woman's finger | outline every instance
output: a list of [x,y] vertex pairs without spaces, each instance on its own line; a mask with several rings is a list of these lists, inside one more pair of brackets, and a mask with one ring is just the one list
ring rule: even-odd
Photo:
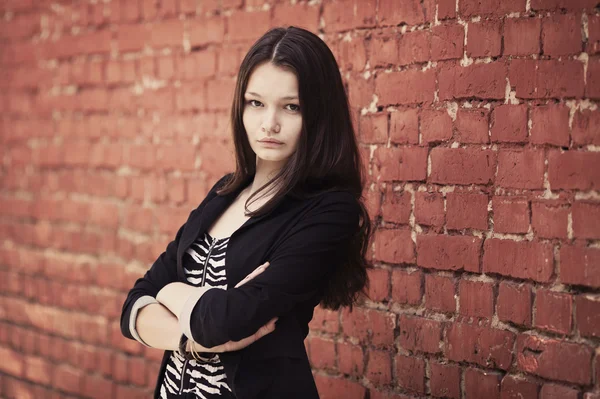
[[270,263],[267,261],[254,270],[249,274],[234,287],[236,288],[240,286],[241,286],[251,280],[255,277],[260,274],[268,267]]

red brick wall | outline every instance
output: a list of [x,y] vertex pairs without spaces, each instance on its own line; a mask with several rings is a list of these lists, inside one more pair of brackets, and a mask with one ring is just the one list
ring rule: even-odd
[[2,148],[0,210],[0,397],[70,397],[126,398],[147,397],[153,386],[161,353],[122,337],[117,323],[125,293],[167,244],[192,207],[196,206],[216,179],[234,167],[228,128],[228,110],[237,67],[252,42],[271,26],[293,22],[319,32],[336,54],[349,90],[362,150],[369,166],[368,203],[375,224],[370,299],[352,312],[316,311],[307,345],[322,398],[376,399],[427,396],[459,398],[600,398],[600,349],[600,19],[595,0],[360,0],[303,2],[242,0],[121,0],[92,1],[0,0],[0,99]]

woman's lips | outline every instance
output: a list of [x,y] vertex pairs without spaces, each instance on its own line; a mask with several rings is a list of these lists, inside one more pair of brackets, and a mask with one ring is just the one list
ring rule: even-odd
[[283,145],[283,143],[279,143],[268,141],[259,141],[263,146],[270,147],[277,147]]

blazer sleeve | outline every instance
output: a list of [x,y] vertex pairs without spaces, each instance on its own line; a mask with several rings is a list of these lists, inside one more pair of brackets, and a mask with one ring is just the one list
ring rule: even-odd
[[203,346],[210,348],[232,340],[237,341],[253,334],[271,319],[286,313],[299,303],[313,298],[319,294],[325,280],[336,266],[342,267],[345,259],[346,249],[358,228],[360,206],[351,193],[343,192],[331,192],[324,195],[320,203],[304,215],[277,246],[268,260],[271,264],[265,271],[241,287],[225,290],[211,288],[202,294],[185,319],[189,320],[189,330],[194,340]]
[[122,334],[127,338],[134,339],[145,344],[139,337],[135,329],[137,313],[142,307],[151,303],[155,303],[156,296],[162,287],[172,282],[178,281],[177,270],[177,251],[182,234],[186,225],[193,216],[195,212],[200,212],[206,203],[216,195],[216,190],[227,177],[232,174],[227,174],[219,179],[211,189],[206,197],[198,207],[190,212],[187,220],[178,230],[174,238],[146,272],[143,277],[137,279],[133,286],[128,293],[123,305],[120,320],[120,326]]

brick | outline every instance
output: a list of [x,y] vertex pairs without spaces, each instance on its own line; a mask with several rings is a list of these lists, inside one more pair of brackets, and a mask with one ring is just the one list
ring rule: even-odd
[[588,15],[588,39],[584,51],[590,54],[596,54],[600,52],[600,17],[597,15]]
[[569,108],[563,105],[552,104],[533,107],[530,112],[531,121],[530,142],[534,144],[546,144],[558,146],[569,146]]
[[591,287],[600,287],[600,270],[597,266],[600,262],[600,249],[580,247],[568,245],[562,245],[560,249],[560,263],[559,267],[560,273],[560,282],[567,284],[583,285]]
[[583,41],[581,27],[581,21],[580,17],[573,14],[568,14],[564,15],[558,14],[552,14],[542,20],[542,30],[541,39],[544,52],[547,56],[555,57],[573,54],[579,54],[583,49]]
[[346,379],[317,374],[315,377],[315,382],[321,399],[335,399],[341,397],[352,399],[363,399],[366,392],[366,388],[358,383]]
[[81,389],[83,385],[83,372],[79,369],[64,365],[60,365],[54,369],[54,379],[55,387],[66,392],[77,394],[81,394]]
[[189,38],[190,46],[194,47],[197,46],[203,46],[210,43],[223,43],[225,32],[225,20],[221,17],[209,17],[207,18],[197,18],[188,20]]
[[273,22],[273,26],[292,25],[302,27],[313,32],[317,31],[319,27],[319,6],[305,4],[292,4],[294,5],[280,4],[274,8]]
[[254,41],[260,37],[269,29],[271,22],[271,12],[262,10],[249,12],[243,12],[240,10],[236,10],[226,19],[228,30],[228,40],[234,42],[239,41],[243,42],[249,40]]
[[392,297],[393,301],[402,304],[406,304],[417,305],[421,303],[423,294],[423,273],[420,271],[414,271],[410,272],[405,270],[393,269],[392,274]]
[[375,3],[371,0],[366,1],[352,0],[340,0],[328,3],[323,7],[322,18],[324,22],[324,27],[326,32],[346,30],[358,27],[369,27],[375,25]]
[[369,353],[369,359],[368,361],[365,375],[369,381],[376,385],[383,385],[391,383],[392,377],[392,373],[391,354],[386,351],[371,350]]
[[415,193],[415,220],[417,223],[422,225],[439,227],[443,226],[445,219],[444,204],[444,200],[441,194],[433,192],[421,192],[419,191]]
[[600,153],[591,152],[573,151],[559,152],[561,151],[551,151],[548,156],[548,178],[552,190],[565,189],[593,190],[600,188]]
[[446,337],[445,354],[448,359],[454,361],[465,361],[478,364],[484,367],[508,370],[512,364],[513,354],[513,347],[515,340],[515,334],[509,331],[471,325],[464,323],[455,322],[449,328],[446,333]]
[[461,279],[459,285],[459,313],[466,316],[473,317],[483,317],[491,319],[494,312],[494,285],[490,283],[472,281]]
[[539,386],[533,381],[516,377],[512,375],[505,375],[501,382],[501,399],[521,399],[538,398]]
[[534,231],[538,237],[547,238],[567,238],[568,232],[567,232],[569,209],[568,205],[558,201],[536,201],[532,203],[532,226]]
[[600,88],[599,90],[600,82],[600,63],[598,58],[595,57],[590,59],[588,64],[586,78],[585,96],[588,98],[592,98],[596,99],[600,98]]
[[541,28],[541,19],[537,18],[506,18],[504,26],[504,55],[527,56],[540,53],[540,42],[539,40]]
[[370,42],[370,55],[371,53],[370,64],[372,67],[383,66],[385,67],[396,64],[398,59],[398,42],[395,38],[383,37],[374,37]]
[[[371,399],[405,399],[409,398],[405,395],[401,394],[395,394],[388,391],[379,391],[374,388],[369,390],[369,394]],[[593,398],[591,399],[595,399],[597,398]]]
[[[592,379],[592,369],[591,369],[593,350],[588,346],[581,344],[537,337],[525,334],[520,334],[517,339],[517,366],[519,370],[528,373],[533,374],[546,379],[573,383],[583,385],[591,384]],[[558,367],[559,363],[562,367]]]
[[574,237],[579,238],[596,239],[600,238],[600,202],[589,202],[577,201],[572,205],[573,233]]
[[18,353],[8,348],[0,347],[0,357],[4,360],[0,364],[0,370],[4,373],[17,377],[21,377],[23,374],[25,366],[22,356]]
[[395,26],[402,22],[403,22],[409,25],[417,25],[425,22],[425,17],[420,2],[416,0],[411,0],[400,3],[398,3],[393,0],[382,0],[379,3],[378,18],[379,25],[393,25]]
[[438,397],[446,397],[454,399],[460,399],[460,374],[461,370],[460,367],[454,364],[446,364],[438,363],[434,361],[429,361],[430,371],[430,385],[431,395]]
[[527,132],[528,110],[526,105],[501,105],[494,108],[491,115],[491,138],[493,142],[525,142],[527,139]]
[[572,327],[573,301],[571,295],[563,293],[555,292],[543,289],[539,289],[536,294],[535,306],[536,310],[536,317],[534,323],[534,327],[561,334],[570,334]]
[[497,184],[502,187],[528,189],[539,189],[543,188],[544,171],[544,152],[541,150],[524,150],[520,151],[504,150],[500,150],[498,156],[498,170],[496,180]]
[[540,393],[540,399],[578,399],[580,391],[564,386],[556,384],[548,383],[542,386]]
[[431,163],[431,182],[445,184],[460,184],[464,185],[473,184],[487,184],[494,181],[494,176],[496,165],[496,157],[494,152],[490,150],[451,148],[445,148],[437,147],[432,149],[430,153]]
[[500,389],[501,375],[497,373],[469,368],[465,370],[464,376],[465,398],[479,398],[500,399]]
[[481,251],[481,239],[473,236],[450,236],[442,234],[419,234],[417,237],[417,264],[421,267],[442,270],[464,270],[474,272],[480,272],[479,260]]
[[402,109],[390,113],[390,126],[389,134],[391,142],[397,144],[418,144],[419,140],[418,110],[414,109]]
[[581,62],[569,60],[557,60],[553,59],[547,60],[519,59],[510,60],[508,75],[512,87],[515,88],[516,97],[526,99],[539,99],[569,97],[576,97],[581,98],[584,94],[584,85],[583,66]]
[[449,140],[452,136],[452,121],[447,111],[445,110],[427,110],[422,110],[419,118],[420,122],[420,133],[421,131],[422,142],[429,143]]
[[455,134],[454,139],[462,143],[488,143],[489,141],[488,131],[489,117],[489,111],[483,108],[475,109],[467,109],[459,108],[455,122]]
[[552,245],[538,242],[518,242],[509,240],[493,239],[487,239],[484,244],[483,269],[484,273],[496,273],[517,278],[530,279],[541,282],[546,282],[550,280],[553,270],[553,250]]
[[359,136],[362,143],[378,143],[382,144],[387,143],[388,133],[388,113],[379,113],[377,114],[370,114],[360,117]]
[[231,107],[232,97],[234,90],[235,84],[234,80],[221,78],[222,79],[211,80],[207,82],[206,91],[206,97],[212,100],[206,104],[209,111],[227,110]]
[[419,317],[413,317],[401,314],[399,323],[400,327],[400,333],[399,344],[405,349],[415,352],[437,353],[441,351],[440,347],[440,343],[442,335],[442,324],[438,321],[426,319]]
[[411,238],[411,233],[409,229],[399,229],[389,230],[377,230],[375,233],[375,258],[382,261],[392,263],[415,263],[415,246]]
[[240,50],[234,47],[235,48],[222,48],[218,51],[217,56],[217,73],[222,74],[226,76],[232,76],[236,74],[238,68],[241,63],[241,55]]
[[600,112],[588,110],[580,110],[574,112],[571,131],[571,137],[574,145],[600,145],[600,135],[597,128],[600,124]]
[[[199,50],[186,55],[181,55],[176,58],[177,66],[177,77],[183,80],[193,80],[193,86],[188,89],[191,91],[197,87],[197,90],[206,90],[202,81],[215,75],[217,68],[217,52],[210,50]],[[198,106],[194,107],[191,103],[189,106],[194,108],[203,108],[205,103],[203,95],[196,94],[196,101],[200,100]],[[179,92],[186,92],[190,83],[178,89]]]
[[147,374],[146,369],[149,365],[147,359],[140,357],[130,357],[128,360],[127,365],[130,371],[128,380],[135,385],[140,386],[146,386],[146,378]]
[[424,360],[419,358],[397,354],[395,360],[395,373],[398,386],[412,392],[423,394],[425,393],[425,364]]
[[417,30],[415,31],[407,31],[398,37],[398,56],[395,62],[398,65],[407,65],[415,63],[424,63],[431,59],[431,48],[430,44],[431,40],[431,32],[428,30]]
[[333,333],[337,333],[339,330],[339,313],[330,310],[324,309],[319,306],[317,306],[314,313],[313,318],[310,323],[310,329],[324,332]]
[[452,313],[456,311],[456,307],[455,294],[456,290],[455,286],[455,282],[453,278],[449,277],[440,276],[432,274],[427,274],[425,277],[425,307],[436,311]]
[[498,3],[492,0],[466,0],[459,3],[459,14],[462,16],[487,15],[503,16],[510,13],[522,13],[526,11],[526,2],[522,0],[514,0]]
[[338,63],[342,69],[347,70],[360,71],[364,70],[367,61],[367,57],[364,39],[361,37],[355,37],[350,41],[343,40],[338,43],[338,49],[339,57],[336,57]]
[[336,369],[336,361],[335,344],[333,341],[322,339],[318,337],[312,337],[310,340],[310,354],[311,366],[320,369]]
[[385,181],[393,180],[408,181],[422,181],[426,179],[427,169],[427,153],[428,149],[424,147],[413,147],[391,148],[380,147],[375,150],[374,159],[374,164],[377,168],[380,178]]
[[501,41],[502,37],[501,28],[501,21],[487,20],[468,24],[468,38],[466,51],[467,57],[496,57],[500,55],[501,51]]
[[386,301],[389,299],[390,285],[390,274],[388,270],[382,269],[376,268],[378,269],[371,269],[367,270],[368,275],[369,279],[369,288],[367,293],[371,301],[378,302]]
[[354,107],[367,107],[373,102],[374,96],[375,79],[366,79],[353,79],[348,82],[348,95],[350,104],[353,104]]
[[531,10],[556,10],[560,8],[565,9],[571,11],[577,11],[585,9],[591,9],[596,5],[592,1],[588,0],[564,1],[566,0],[531,0]]
[[432,27],[431,42],[431,60],[436,61],[452,59],[459,59],[463,57],[464,41],[464,27],[456,22],[447,22],[437,26]]
[[365,199],[367,210],[372,221],[376,220],[376,219],[380,214],[381,205],[382,199],[382,194],[379,189],[371,189],[365,186]]
[[113,382],[109,379],[103,377],[99,375],[85,375],[84,380],[83,391],[91,397],[95,399],[100,399],[110,397],[114,397],[115,393],[113,389]]
[[399,224],[409,224],[409,221],[412,207],[411,202],[411,193],[407,191],[400,191],[394,190],[392,186],[388,184],[382,206],[382,215],[384,220]]
[[529,202],[524,198],[505,196],[493,196],[492,201],[493,220],[494,231],[500,233],[527,233],[529,229]]
[[600,301],[598,297],[590,295],[589,296],[583,295],[579,295],[575,297],[576,319],[577,328],[580,334],[585,337],[600,337]]
[[435,85],[435,75],[432,69],[425,71],[411,69],[397,72],[385,73],[378,74],[375,80],[375,93],[378,97],[378,105],[388,105],[397,104],[404,105],[426,103],[432,103],[434,99]]
[[517,285],[505,282],[501,282],[499,286],[497,302],[497,311],[498,317],[501,321],[510,322],[519,325],[528,326],[532,326],[532,290],[530,285],[526,284]]
[[364,375],[364,356],[362,346],[354,345],[344,342],[336,342],[337,354],[337,358],[338,370],[342,373],[357,377]]
[[505,65],[498,63],[475,63],[465,67],[452,63],[441,67],[438,74],[439,95],[439,100],[455,100],[461,98],[469,98],[494,99],[503,100],[506,84],[506,74]]
[[26,379],[42,385],[51,385],[52,379],[52,371],[54,367],[53,364],[44,359],[40,357],[28,357],[30,356],[24,358],[24,376]]
[[346,336],[358,338],[362,342],[369,342],[376,346],[389,347],[393,344],[394,338],[394,329],[396,325],[396,316],[392,313],[373,310],[367,310],[355,308],[351,311],[347,310],[342,310],[342,323],[343,331]]
[[487,195],[481,194],[453,192],[449,192],[446,196],[447,229],[466,229],[470,228],[484,230],[488,230],[488,199]]
[[437,5],[438,11],[438,19],[441,19],[456,18],[456,10],[455,3],[451,0],[440,0],[442,1],[438,1]]

